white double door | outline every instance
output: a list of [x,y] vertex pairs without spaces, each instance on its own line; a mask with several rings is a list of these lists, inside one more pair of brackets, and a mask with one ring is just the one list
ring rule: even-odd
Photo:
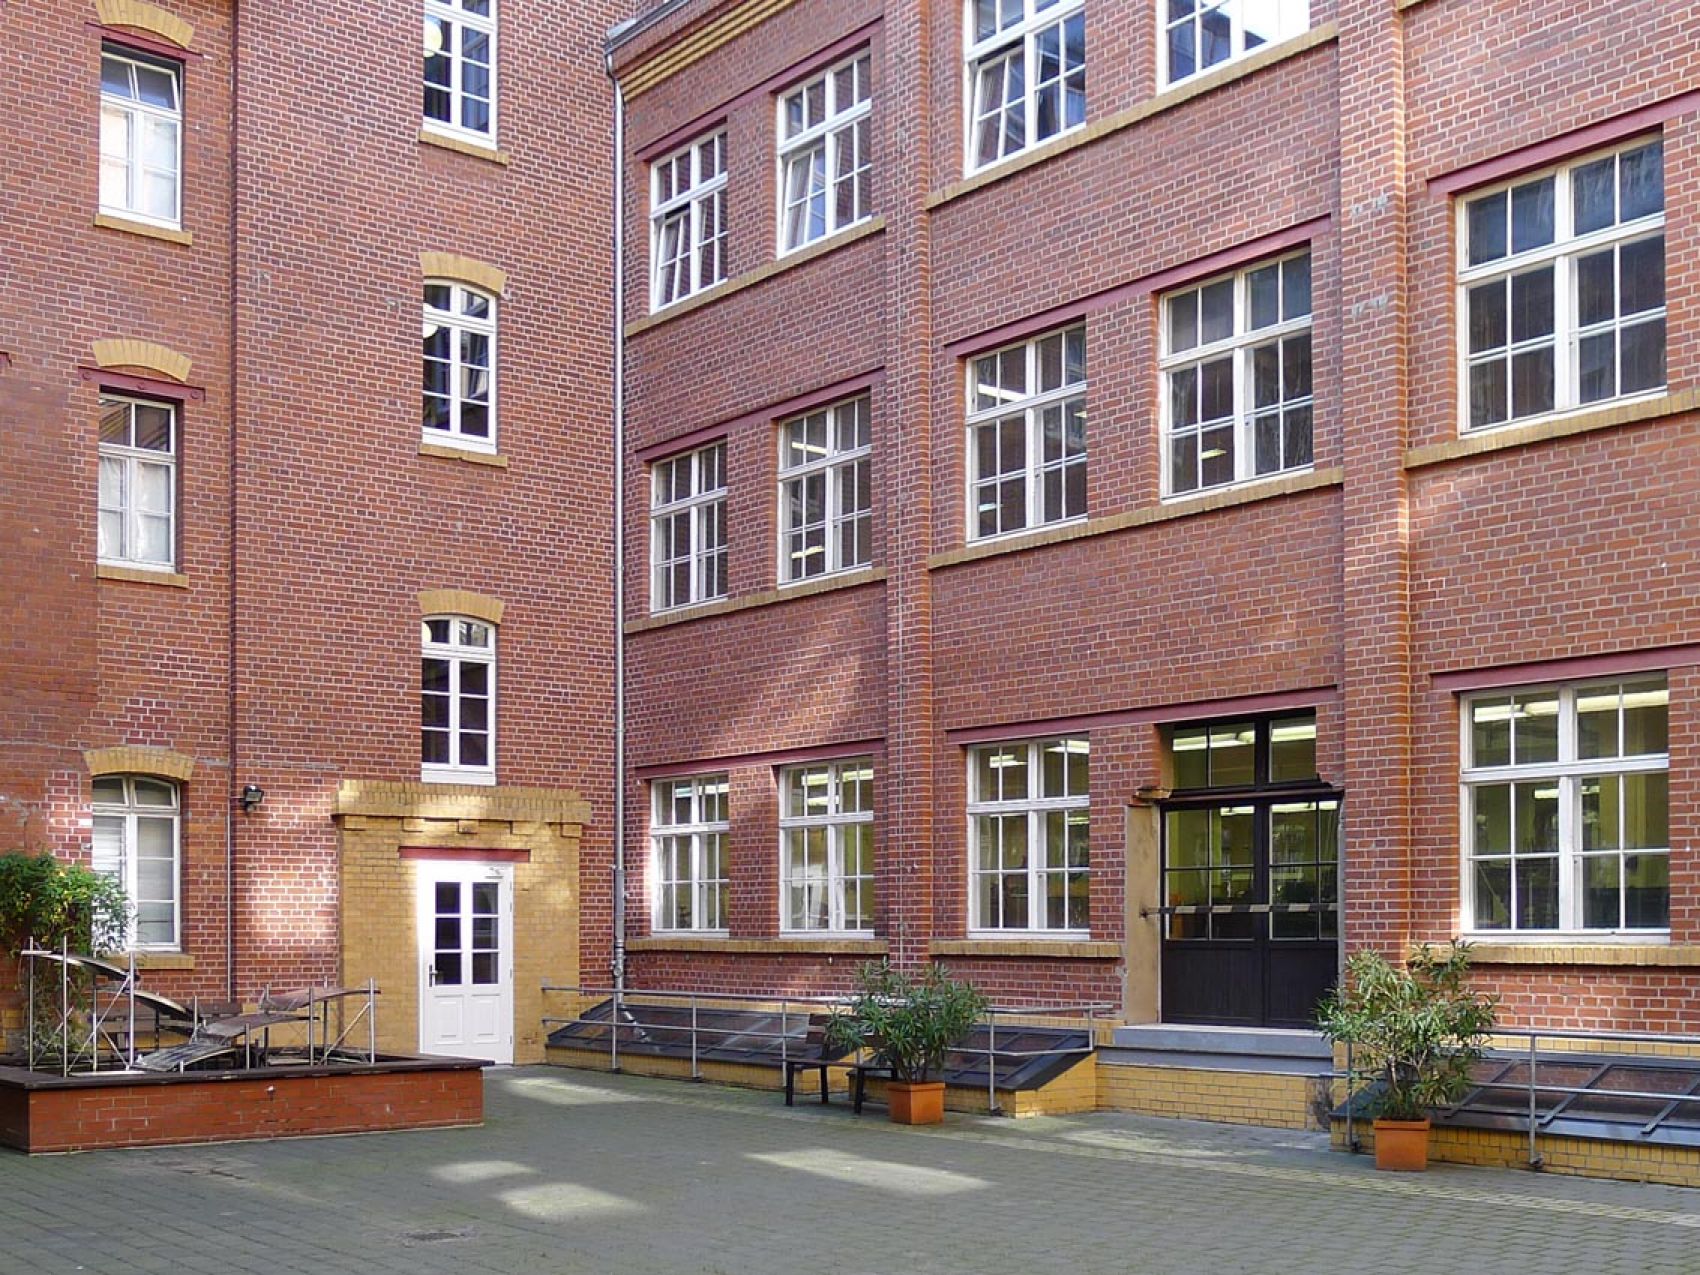
[[417,929],[420,951],[420,1052],[427,1054],[483,1059],[498,1063],[512,1063],[514,1043],[513,980],[513,866],[499,863],[419,860]]

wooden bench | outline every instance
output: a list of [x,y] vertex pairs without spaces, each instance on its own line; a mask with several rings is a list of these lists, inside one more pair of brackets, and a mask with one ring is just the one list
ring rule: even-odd
[[785,1101],[787,1106],[794,1106],[796,1078],[800,1072],[814,1071],[819,1074],[820,1103],[829,1103],[829,1068],[846,1070],[853,1111],[860,1115],[864,1101],[867,1076],[890,1077],[890,1068],[883,1064],[861,1061],[855,1055],[831,1054],[825,1035],[827,1016],[815,1015],[810,1018],[807,1032],[797,1052],[788,1054],[783,1065]]

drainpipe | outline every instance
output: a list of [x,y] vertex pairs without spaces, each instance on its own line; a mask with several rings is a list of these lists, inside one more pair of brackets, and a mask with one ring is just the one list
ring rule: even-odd
[[239,455],[238,450],[238,350],[239,328],[237,299],[239,289],[238,216],[240,91],[240,0],[231,0],[231,40],[229,171],[230,300],[229,333],[229,440],[228,603],[227,788],[225,808],[225,936],[226,1000],[237,1000],[237,982],[234,915],[236,902],[235,879],[234,810],[239,790],[237,760],[238,703],[237,698],[237,540]]
[[624,99],[610,48],[605,54],[605,69],[612,86],[614,103],[613,155],[613,497],[614,579],[613,602],[615,705],[614,740],[614,790],[613,947],[611,970],[617,1006],[626,986],[626,898],[627,884],[625,818],[626,795],[626,708],[625,685],[626,653],[624,627],[626,554],[624,532],[625,397],[624,390],[625,356],[624,317],[625,294],[624,171]]

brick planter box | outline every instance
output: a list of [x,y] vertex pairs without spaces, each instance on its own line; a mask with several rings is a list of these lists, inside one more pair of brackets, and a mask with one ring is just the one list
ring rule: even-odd
[[0,1144],[33,1154],[116,1148],[359,1133],[482,1124],[483,1113],[482,1063],[455,1059],[383,1057],[371,1065],[145,1075],[118,1073],[65,1077],[0,1066]]

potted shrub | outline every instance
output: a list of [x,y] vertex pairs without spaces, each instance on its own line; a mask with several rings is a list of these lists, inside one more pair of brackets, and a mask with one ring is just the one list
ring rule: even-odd
[[1445,950],[1421,945],[1402,966],[1374,951],[1360,951],[1347,960],[1344,982],[1319,1005],[1318,1026],[1332,1041],[1353,1045],[1353,1083],[1370,1086],[1367,1107],[1374,1120],[1376,1168],[1411,1171],[1426,1169],[1431,1108],[1456,1103],[1472,1088],[1471,1068],[1480,1060],[1495,1020],[1497,1000],[1468,987],[1469,947],[1455,941]]
[[930,964],[918,978],[895,970],[888,962],[865,964],[857,973],[858,991],[849,1004],[836,1010],[826,1026],[826,1039],[833,1048],[844,1051],[866,1048],[893,1074],[888,1088],[890,1117],[895,1122],[907,1124],[939,1123],[943,1118],[944,1082],[932,1080],[953,1044],[965,1036],[987,1007],[988,1001],[967,982],[951,979],[940,965]]

